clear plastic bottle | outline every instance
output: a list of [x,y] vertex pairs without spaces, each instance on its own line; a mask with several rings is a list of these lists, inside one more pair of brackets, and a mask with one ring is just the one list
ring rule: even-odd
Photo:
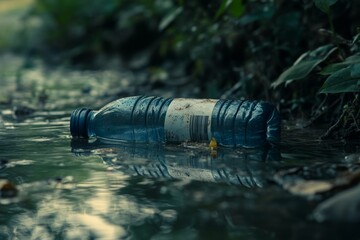
[[95,137],[106,140],[118,141],[152,143],[184,142],[185,141],[207,142],[214,137],[219,145],[230,147],[245,147],[250,148],[263,146],[269,143],[275,145],[280,142],[280,120],[278,111],[271,103],[260,101],[233,100],[197,99],[175,98],[166,98],[150,96],[136,96],[119,99],[108,104],[98,111],[82,108],[77,109],[72,113],[70,123],[70,130],[73,137]]

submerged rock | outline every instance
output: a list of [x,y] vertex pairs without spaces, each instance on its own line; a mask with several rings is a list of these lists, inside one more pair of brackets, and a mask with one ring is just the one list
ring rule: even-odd
[[319,222],[329,221],[332,222],[360,222],[360,183],[357,186],[342,192],[328,199],[323,202],[315,209],[313,213],[313,217]]
[[31,108],[32,107],[22,106],[14,106],[13,109],[13,117],[16,118],[20,118],[25,117],[31,115],[35,112],[35,109]]
[[18,192],[18,190],[14,184],[7,180],[0,180],[0,198],[13,198],[17,196]]
[[38,181],[16,185],[6,179],[0,179],[0,205],[5,204],[16,203],[25,199],[31,196],[42,196],[38,193],[52,192],[51,191],[58,189],[70,190],[75,188],[75,184],[73,182],[73,176],[67,176],[65,177],[54,177],[56,178],[40,181]]

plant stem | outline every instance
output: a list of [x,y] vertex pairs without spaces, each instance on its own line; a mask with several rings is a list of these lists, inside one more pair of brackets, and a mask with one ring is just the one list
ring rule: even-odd
[[330,28],[334,38],[336,37],[335,29],[334,24],[332,20],[332,18],[330,10],[329,9],[328,15],[327,13],[329,24],[330,24]]
[[335,29],[331,13],[330,9],[328,13],[328,15],[327,13],[329,24],[330,24],[330,28],[332,33],[333,40],[335,41],[335,44],[339,51],[341,57],[345,57],[344,56],[343,52],[342,52],[340,47],[339,40],[336,35]]

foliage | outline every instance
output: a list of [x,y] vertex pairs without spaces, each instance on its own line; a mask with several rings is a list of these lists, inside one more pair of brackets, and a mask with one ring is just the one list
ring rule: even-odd
[[[282,85],[287,86],[295,81],[309,79],[317,80],[318,83],[324,82],[319,89],[319,93],[332,94],[343,94],[340,101],[332,100],[327,107],[325,101],[319,103],[318,109],[325,109],[324,111],[318,110],[312,113],[312,121],[318,118],[332,107],[336,106],[338,110],[331,112],[332,116],[337,116],[335,123],[323,137],[339,136],[341,137],[358,136],[360,132],[358,116],[360,115],[359,103],[358,98],[360,90],[360,47],[359,42],[360,34],[356,34],[352,40],[348,40],[335,32],[334,24],[329,16],[330,26],[333,32],[322,30],[329,35],[332,43],[319,47],[313,51],[308,51],[300,56],[291,67],[284,71],[272,85],[272,87],[277,88]],[[330,6],[336,3],[336,0],[320,1],[314,0],[315,5],[322,11],[330,16]],[[314,72],[321,74],[314,76]],[[317,103],[314,103],[313,110]],[[344,95],[348,93],[353,95]],[[340,131],[341,134],[335,133]]]
[[244,5],[241,0],[223,0],[219,9],[216,14],[216,17],[217,19],[224,14],[225,11],[228,11],[231,16],[239,18],[244,12]]
[[[265,99],[278,102],[284,118],[297,117],[312,117],[315,109],[322,109],[323,95],[317,95],[319,88],[321,93],[357,92],[359,87],[358,75],[359,53],[357,29],[360,24],[360,2],[355,0],[219,0],[212,1],[154,0],[111,0],[107,1],[93,0],[34,0],[34,5],[25,20],[38,19],[41,23],[37,37],[29,52],[39,54],[56,63],[62,62],[91,67],[102,67],[109,63],[111,59],[117,59],[121,66],[131,70],[146,73],[146,79],[150,82],[161,81],[157,86],[186,84],[198,90],[198,97],[248,98]],[[328,96],[329,102],[336,101],[337,97]]]
[[335,4],[338,1],[336,0],[314,0],[315,5],[322,11],[325,13],[329,14],[330,10],[330,6]]
[[348,67],[339,70],[330,75],[326,80],[320,90],[321,93],[333,93],[354,92],[359,92],[360,90],[360,77],[359,73],[360,67],[359,63],[348,66]]
[[10,47],[15,48],[20,45],[24,44],[16,34],[21,30],[22,26],[21,21],[16,21],[21,18],[27,10],[27,6],[29,5],[30,0],[18,0],[16,1],[0,1],[0,29],[3,29],[0,33],[0,51],[4,50]]
[[184,77],[197,84],[201,95],[212,97],[219,97],[228,89],[231,93],[229,97],[271,98],[269,87],[272,81],[283,67],[290,63],[302,50],[315,45],[312,41],[308,42],[305,40],[317,30],[312,24],[318,17],[314,14],[315,10],[311,0],[301,1],[257,1],[227,0],[207,1],[143,0],[139,1],[119,0],[102,1],[96,0],[63,1],[47,0],[37,0],[27,18],[38,18],[42,20],[42,29],[38,35],[39,43],[33,46],[34,50],[52,59],[70,61],[77,64],[88,62],[103,63],[110,57],[120,57],[129,68],[136,69],[147,68],[154,72],[166,72],[169,79]]
[[323,62],[329,58],[329,56],[338,49],[331,44],[329,45],[322,46],[312,51],[309,51],[301,55],[292,66],[280,75],[278,79],[274,82],[272,84],[273,87],[276,87],[283,83],[288,84],[296,80],[300,80],[304,78],[310,74],[313,69]]
[[[352,54],[341,62],[325,65],[320,73],[323,75],[329,75],[323,85],[320,89],[320,93],[331,93],[354,92],[360,92],[360,80],[359,76],[360,66],[359,48],[357,44],[358,35],[356,35],[352,43],[344,47],[348,48]],[[329,58],[334,52],[338,52],[336,57],[340,59],[338,48],[331,45],[324,45],[312,51],[309,51],[300,56],[300,57],[294,64],[294,65],[281,74],[279,78],[271,85],[274,87],[278,87],[282,83],[288,84],[296,80],[300,80],[306,77],[319,65]],[[345,52],[347,49],[340,49],[341,52]]]

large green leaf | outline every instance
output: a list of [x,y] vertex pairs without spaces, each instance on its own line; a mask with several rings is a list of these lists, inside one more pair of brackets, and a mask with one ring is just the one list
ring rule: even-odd
[[[334,93],[355,92],[359,92],[360,90],[360,69],[360,64],[355,64],[342,69],[329,76],[324,83],[320,90],[320,93]],[[356,77],[352,77],[352,72],[353,74]]]
[[315,51],[310,51],[300,56],[298,60],[290,68],[283,72],[275,82],[273,82],[271,86],[275,88],[284,83],[287,85],[292,82],[298,80],[305,78],[314,68],[327,59],[337,48],[332,45],[326,45],[313,50]]
[[351,65],[350,70],[351,79],[352,78],[360,78],[360,63],[356,64]]
[[325,75],[330,75],[341,69],[345,68],[353,64],[360,63],[360,55],[352,55],[344,60],[343,62],[331,64],[325,67],[320,73],[320,74]]
[[226,11],[231,15],[237,18],[241,17],[244,12],[245,8],[243,3],[242,0],[223,0],[221,5],[220,6],[220,7],[216,14],[216,19],[223,15],[225,12]]
[[318,8],[325,13],[328,14],[330,10],[330,6],[336,3],[338,1],[336,0],[314,0],[314,2],[317,8]]

